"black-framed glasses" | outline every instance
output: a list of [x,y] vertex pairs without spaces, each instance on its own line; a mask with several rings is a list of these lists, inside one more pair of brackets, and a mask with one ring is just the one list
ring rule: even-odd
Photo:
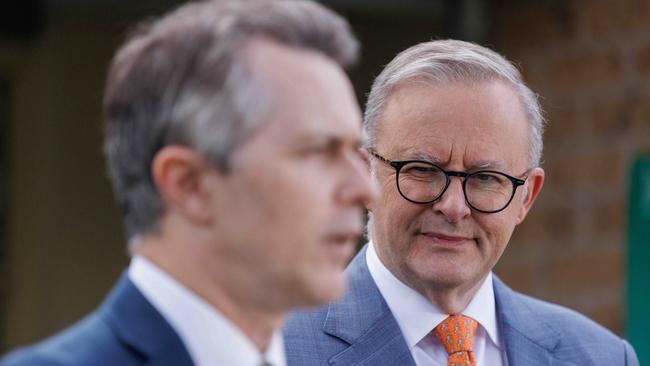
[[368,152],[373,156],[394,168],[396,172],[396,182],[399,193],[404,199],[417,204],[429,204],[439,199],[451,184],[451,177],[460,177],[462,181],[462,187],[466,203],[474,210],[484,213],[495,213],[504,210],[511,202],[518,187],[525,184],[527,177],[520,179],[498,171],[484,170],[470,173],[455,171],[448,171],[428,161],[415,160],[393,161],[383,157],[373,150],[369,149]]

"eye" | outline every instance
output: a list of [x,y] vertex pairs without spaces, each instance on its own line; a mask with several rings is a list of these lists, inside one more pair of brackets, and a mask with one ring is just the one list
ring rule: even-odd
[[478,173],[472,176],[473,178],[483,182],[498,181],[498,178],[495,176],[491,174],[487,173]]
[[425,179],[429,180],[439,178],[442,174],[441,170],[434,166],[429,164],[417,162],[412,162],[405,165],[401,170],[401,174],[409,177],[415,179]]
[[308,146],[302,149],[303,154],[307,156],[331,156],[336,155],[337,151],[337,147],[332,144],[317,144]]
[[407,164],[403,169],[405,173],[414,174],[426,174],[436,170],[435,169],[435,168],[429,166],[413,164]]
[[499,174],[488,172],[478,172],[469,176],[469,184],[477,188],[486,189],[492,189],[506,186],[508,183],[507,179],[503,176]]
[[414,166],[408,168],[409,173],[427,173],[432,171],[433,170],[431,167],[421,166]]

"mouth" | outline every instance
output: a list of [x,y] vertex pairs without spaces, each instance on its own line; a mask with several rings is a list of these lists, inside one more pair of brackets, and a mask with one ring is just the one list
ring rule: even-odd
[[362,230],[351,230],[353,231],[333,233],[326,238],[326,248],[333,261],[344,266],[354,253],[357,244],[362,236]]
[[469,244],[473,244],[474,240],[471,236],[461,235],[446,234],[433,232],[420,232],[419,235],[423,236],[426,240],[432,244],[437,246],[453,248],[454,247],[458,247]]

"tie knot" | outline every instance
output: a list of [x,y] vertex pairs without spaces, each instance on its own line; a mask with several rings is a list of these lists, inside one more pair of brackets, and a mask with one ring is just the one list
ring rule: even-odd
[[452,355],[459,352],[471,352],[473,347],[474,336],[478,326],[478,322],[472,318],[457,314],[448,317],[435,328],[433,332],[435,336],[443,345],[449,355]]

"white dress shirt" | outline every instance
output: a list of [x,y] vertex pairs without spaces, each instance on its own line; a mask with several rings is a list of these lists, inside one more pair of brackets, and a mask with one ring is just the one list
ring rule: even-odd
[[251,340],[244,335],[240,329],[213,307],[161,269],[144,257],[135,255],[131,261],[128,271],[128,275],[130,279],[150,303],[158,310],[176,332],[184,344],[191,358],[196,366],[232,365],[243,366],[259,366],[264,359],[274,366],[286,366],[283,340],[279,331],[274,334],[270,345],[265,353],[261,354]]
[[[366,255],[367,264],[371,275],[397,322],[415,361],[416,365],[420,366],[431,365],[447,366],[448,355],[444,347],[430,332],[449,315],[440,310],[422,295],[399,280],[386,268],[379,258],[372,243],[369,243]],[[486,279],[474,297],[461,313],[478,321],[479,325],[474,341],[474,355],[478,366],[507,366],[507,360],[504,350],[500,345],[491,272]]]

